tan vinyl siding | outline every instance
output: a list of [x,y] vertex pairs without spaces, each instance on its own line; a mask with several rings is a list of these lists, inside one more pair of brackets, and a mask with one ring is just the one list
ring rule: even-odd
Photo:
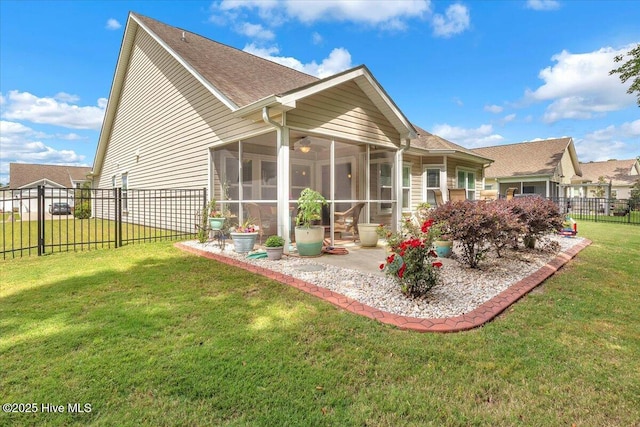
[[232,140],[235,136],[265,128],[266,124],[242,120],[231,116],[231,111],[219,101],[145,31],[138,30],[112,131],[105,156],[104,165],[96,187],[107,188],[111,186],[111,178],[115,173],[119,187],[121,173],[128,173],[130,188],[207,188],[209,168],[209,146],[215,142]]
[[287,113],[287,125],[293,128],[304,129],[321,134],[334,136],[360,142],[385,143],[400,144],[400,139],[397,131],[366,95],[362,91],[355,82],[347,82],[340,85],[304,99],[297,102],[296,108]]

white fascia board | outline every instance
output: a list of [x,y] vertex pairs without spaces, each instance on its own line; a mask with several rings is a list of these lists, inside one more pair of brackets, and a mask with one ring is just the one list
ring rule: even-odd
[[[413,139],[417,137],[417,132],[413,126],[396,105],[390,97],[369,71],[364,66],[361,75],[374,90],[380,99],[379,100],[371,99],[374,103],[391,122],[397,121],[396,127],[400,132],[402,140],[408,138]],[[404,132],[400,131],[403,129],[407,130]],[[360,85],[359,81],[355,82]],[[388,112],[384,110],[388,108]]]
[[219,100],[230,109],[234,111],[238,109],[238,106],[229,99],[206,79],[200,74],[186,61],[172,49],[159,37],[132,14],[131,18],[141,27],[175,59],[215,96]]
[[130,13],[122,40],[119,54],[115,69],[109,96],[102,125],[91,174],[96,177],[99,174],[106,149],[107,142],[110,136],[117,109],[117,104],[116,100],[119,99],[122,89],[131,52],[138,26],[131,23],[132,14]]

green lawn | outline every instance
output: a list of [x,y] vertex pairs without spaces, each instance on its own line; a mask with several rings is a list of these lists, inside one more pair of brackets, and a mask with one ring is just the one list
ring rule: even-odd
[[[332,426],[475,425],[498,426],[628,426],[640,424],[640,230],[633,226],[580,222],[578,231],[595,242],[549,281],[483,328],[456,334],[422,334],[399,330],[347,312],[289,287],[243,271],[180,252],[169,243],[133,245],[115,249],[0,261],[0,389],[3,402],[38,403],[39,414],[0,414],[0,425],[132,425]],[[91,412],[72,414],[66,411],[68,403],[91,404]],[[65,414],[41,413],[43,403],[65,406]]]

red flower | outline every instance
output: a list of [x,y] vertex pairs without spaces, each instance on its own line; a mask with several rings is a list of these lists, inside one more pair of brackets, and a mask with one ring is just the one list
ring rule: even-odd
[[380,270],[383,270],[385,266],[383,262],[381,265],[380,263],[380,267],[379,265]]
[[431,257],[437,258],[437,253],[433,250],[432,250],[427,254]]
[[434,262],[432,264],[433,267],[440,268],[443,266],[442,262],[438,261]]
[[421,231],[424,233],[427,233],[432,225],[434,221],[431,218],[423,223],[421,227]]
[[397,274],[399,278],[402,278],[406,269],[406,265],[404,262],[403,264],[398,271]]

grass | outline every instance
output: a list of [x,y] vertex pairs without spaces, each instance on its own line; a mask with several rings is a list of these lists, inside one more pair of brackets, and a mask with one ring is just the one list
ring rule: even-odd
[[3,402],[68,403],[91,403],[91,413],[0,414],[0,425],[201,425],[256,426],[341,425],[395,426],[450,425],[529,426],[533,425],[628,426],[640,423],[640,282],[640,237],[633,226],[581,222],[579,232],[595,242],[545,284],[541,291],[530,294],[493,322],[470,332],[440,335],[402,331],[341,310],[279,283],[179,251],[166,242],[79,253],[66,253],[0,262],[0,388]]
[[[116,222],[111,220],[95,218],[87,219],[76,219],[71,215],[47,219],[43,222],[45,253],[73,250],[93,249],[116,246]],[[0,253],[4,253],[4,257],[9,258],[33,255],[38,253],[38,221],[20,221],[0,223]],[[177,233],[170,230],[122,222],[122,240],[151,241],[157,238],[162,238]]]

